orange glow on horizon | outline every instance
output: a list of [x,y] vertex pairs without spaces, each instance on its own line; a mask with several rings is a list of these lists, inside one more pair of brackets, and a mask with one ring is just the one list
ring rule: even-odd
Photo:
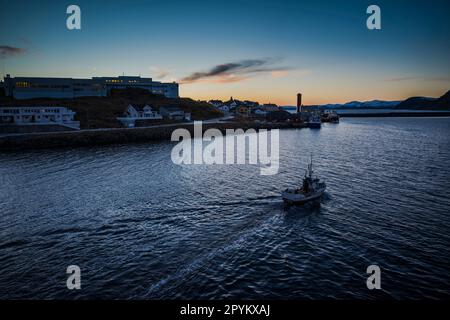
[[207,100],[218,99],[223,101],[227,101],[232,97],[239,100],[245,100],[256,101],[260,103],[274,103],[281,106],[296,106],[296,93],[303,93],[303,105],[342,104],[352,101],[369,101],[374,100],[401,101],[413,96],[440,97],[448,91],[447,84],[440,87],[422,88],[424,87],[410,88],[401,88],[402,90],[395,88],[388,90],[377,90],[358,88],[353,89],[348,87],[347,92],[342,91],[337,88],[328,91],[318,90],[314,87],[309,90],[297,90],[286,88],[283,90],[272,90],[272,92],[263,89],[251,88],[246,89],[242,84],[240,87],[234,88],[203,88],[201,85],[201,90],[192,88],[185,86],[180,86],[180,95],[184,97],[189,97],[195,100]]

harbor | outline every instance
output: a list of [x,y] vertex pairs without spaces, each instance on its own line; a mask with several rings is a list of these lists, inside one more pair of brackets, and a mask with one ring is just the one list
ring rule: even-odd
[[[367,265],[376,262],[386,270],[403,270],[383,273],[382,291],[375,293],[378,299],[419,299],[425,295],[433,299],[448,298],[449,275],[443,262],[449,255],[449,225],[450,187],[449,118],[343,118],[339,125],[324,123],[320,129],[280,129],[280,169],[278,175],[260,176],[258,165],[213,166],[209,165],[174,165],[169,157],[173,144],[167,141],[131,143],[48,150],[20,150],[0,153],[0,204],[2,213],[0,242],[2,267],[0,298],[92,299],[100,296],[104,299],[332,299],[374,299],[374,293],[366,288],[364,275]],[[279,192],[300,184],[312,153],[315,173],[328,184],[320,202],[285,208]],[[64,277],[67,265],[76,261],[83,269],[83,290],[67,290]]]

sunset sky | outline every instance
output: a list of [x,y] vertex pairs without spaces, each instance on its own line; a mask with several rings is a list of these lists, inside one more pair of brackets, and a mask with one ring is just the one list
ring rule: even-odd
[[[0,72],[18,76],[78,77],[132,75],[139,75],[163,81],[180,81],[180,96],[203,100],[236,98],[290,105],[295,104],[296,92],[303,92],[305,104],[341,103],[353,100],[400,100],[410,96],[439,96],[450,89],[450,30],[450,1],[250,1],[162,1],[158,0],[136,1],[0,1]],[[367,30],[366,25],[366,8],[372,4],[380,5],[382,15],[382,30]],[[82,29],[70,31],[66,27],[66,7],[74,3],[81,7]]]

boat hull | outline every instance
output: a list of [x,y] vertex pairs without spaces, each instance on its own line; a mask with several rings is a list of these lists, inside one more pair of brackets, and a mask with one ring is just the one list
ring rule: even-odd
[[285,202],[289,204],[304,204],[308,202],[313,201],[321,197],[324,193],[326,188],[323,188],[318,190],[313,194],[306,196],[303,194],[297,194],[287,190],[287,191],[282,192],[282,197]]
[[320,129],[321,127],[321,123],[310,123],[308,124],[309,128],[314,129]]

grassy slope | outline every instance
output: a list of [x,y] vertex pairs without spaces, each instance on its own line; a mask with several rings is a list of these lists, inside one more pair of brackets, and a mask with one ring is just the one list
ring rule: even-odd
[[173,99],[158,95],[154,95],[145,90],[137,89],[128,89],[124,90],[116,90],[112,92],[110,97],[84,97],[73,99],[54,99],[46,98],[23,100],[14,100],[10,98],[0,96],[0,106],[9,106],[13,105],[20,106],[40,105],[59,106],[65,106],[71,109],[77,113],[76,120],[80,121],[82,129],[106,128],[121,127],[120,123],[115,118],[121,116],[129,104],[148,104],[156,108],[163,106],[176,106],[183,110],[192,114],[192,118],[196,120],[202,120],[220,117],[222,114],[207,103],[198,102],[188,98],[181,98]]

